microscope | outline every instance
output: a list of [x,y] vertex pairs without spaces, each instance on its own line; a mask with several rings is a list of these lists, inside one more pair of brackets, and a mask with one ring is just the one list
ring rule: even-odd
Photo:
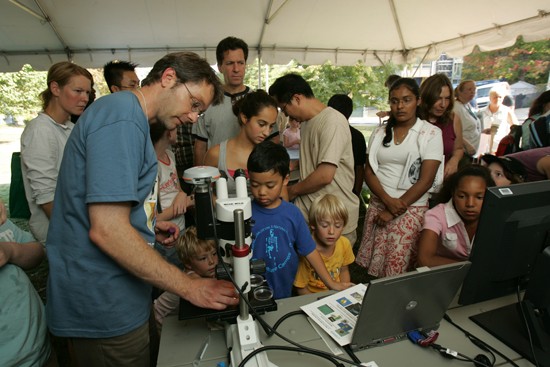
[[[237,170],[235,174],[236,197],[229,197],[227,187],[227,179],[222,177],[217,168],[205,166],[197,166],[185,171],[183,177],[184,181],[194,185],[196,224],[198,237],[202,239],[215,239],[218,243],[220,263],[216,271],[217,278],[234,279],[235,286],[241,290],[241,296],[236,323],[226,323],[225,330],[227,347],[230,351],[231,366],[236,367],[248,354],[257,349],[263,347],[259,338],[259,329],[257,324],[250,314],[249,305],[243,300],[246,296],[255,311],[268,311],[276,309],[276,304],[272,298],[273,294],[269,287],[261,286],[252,289],[251,282],[257,275],[265,272],[265,264],[262,260],[251,262],[251,219],[252,213],[250,196],[248,196],[246,178],[243,170]],[[266,352],[256,354],[246,365],[277,367],[268,360]],[[190,307],[180,307],[180,319],[189,317],[188,312]],[[235,317],[235,310],[225,311],[224,320]],[[213,197],[212,188],[214,182],[216,187],[215,211],[213,205]],[[203,316],[212,315],[217,312],[210,310],[204,310]],[[186,302],[182,300],[181,306]]]

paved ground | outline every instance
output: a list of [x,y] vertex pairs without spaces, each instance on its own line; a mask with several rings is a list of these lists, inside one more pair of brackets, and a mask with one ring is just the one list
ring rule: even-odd
[[0,122],[0,184],[9,184],[11,180],[11,159],[12,153],[20,151],[20,136],[23,130],[23,127],[16,127],[8,126]]

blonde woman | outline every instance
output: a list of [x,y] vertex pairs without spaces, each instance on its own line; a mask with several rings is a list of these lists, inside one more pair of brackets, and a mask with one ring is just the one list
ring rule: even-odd
[[88,102],[93,84],[93,77],[86,69],[69,62],[60,62],[55,64],[49,69],[47,77],[47,89],[41,93],[42,105],[43,110],[32,120],[28,122],[21,136],[21,155],[23,180],[27,199],[31,213],[29,224],[33,236],[40,242],[45,243],[52,208],[59,169],[63,155],[65,145],[74,125],[70,120],[71,115],[81,115]]

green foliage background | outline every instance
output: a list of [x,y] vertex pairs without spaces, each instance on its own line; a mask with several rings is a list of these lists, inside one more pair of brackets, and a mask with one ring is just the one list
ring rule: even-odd
[[[400,67],[392,64],[376,67],[368,66],[360,62],[352,66],[336,66],[329,62],[322,65],[304,65],[293,61],[285,65],[261,65],[261,84],[258,83],[259,67],[258,62],[249,60],[245,84],[255,88],[268,89],[269,85],[278,77],[291,72],[300,74],[310,83],[317,98],[326,103],[333,94],[347,94],[353,99],[355,107],[374,107],[378,109],[387,109],[387,93],[384,82],[388,75],[399,72]],[[520,36],[513,47],[489,52],[474,51],[471,55],[464,57],[462,78],[478,80],[506,78],[511,84],[521,80],[534,84],[545,85],[548,81],[548,75],[550,68],[550,40],[526,43]],[[40,93],[46,86],[46,72],[36,71],[29,65],[25,65],[18,73],[0,73],[0,114],[11,114],[15,116],[23,116],[25,120],[32,119],[41,108]],[[89,69],[94,78],[97,95],[101,96],[109,93],[103,78],[102,69]]]
[[511,84],[521,80],[533,84],[546,84],[548,81],[548,75],[550,68],[550,40],[545,40],[527,43],[520,36],[513,47],[487,52],[482,52],[476,51],[464,58],[464,63],[462,75],[463,79],[481,80],[506,78]]
[[[303,65],[293,61],[286,65],[268,66],[268,85],[283,74],[294,73],[302,75],[310,84],[316,97],[326,103],[333,94],[347,94],[353,99],[355,107],[369,106],[379,108],[387,108],[387,90],[384,86],[384,81],[390,74],[397,73],[399,68],[392,64],[381,67],[371,67],[359,62],[353,66],[336,66],[329,62],[322,65]],[[248,65],[245,84],[257,88],[266,89],[265,64],[261,74],[262,80],[261,85],[258,86],[258,66],[255,62]]]
[[35,116],[37,111],[41,110],[41,101],[38,95],[45,89],[46,83],[46,72],[35,71],[30,65],[24,65],[20,71],[12,73],[0,73],[0,113],[7,114],[11,114],[15,116],[23,116],[27,120]]

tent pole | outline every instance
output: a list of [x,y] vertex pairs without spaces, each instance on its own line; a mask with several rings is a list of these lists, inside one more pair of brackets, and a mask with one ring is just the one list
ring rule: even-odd
[[420,67],[430,51],[432,46],[429,46],[424,56],[418,65],[411,77],[415,77],[414,76]]
[[262,81],[261,72],[262,72],[261,67],[261,48],[259,48],[258,51],[258,80],[257,89],[261,89],[262,85]]

